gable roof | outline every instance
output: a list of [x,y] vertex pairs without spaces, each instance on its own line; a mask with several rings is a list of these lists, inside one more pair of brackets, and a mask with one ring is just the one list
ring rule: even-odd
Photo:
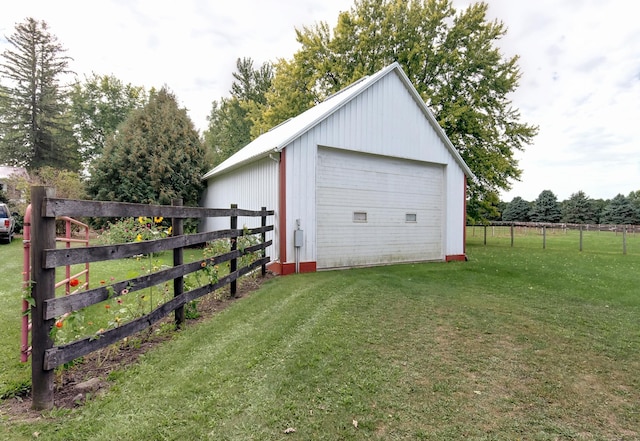
[[12,175],[27,176],[27,172],[25,168],[23,167],[14,167],[12,166],[0,165],[0,179],[4,179],[8,178]]
[[288,120],[273,128],[252,141],[243,148],[205,174],[202,178],[204,180],[229,171],[273,153],[279,152],[289,144],[337,111],[388,74],[395,73],[403,83],[416,103],[421,109],[423,113],[446,147],[467,176],[474,179],[474,175],[469,168],[437,122],[432,112],[426,105],[415,88],[398,63],[394,63],[380,70],[373,75],[364,77],[329,97],[327,99],[295,117]]

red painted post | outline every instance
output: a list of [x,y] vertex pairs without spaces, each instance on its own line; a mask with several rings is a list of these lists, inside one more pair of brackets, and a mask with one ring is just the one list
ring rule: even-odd
[[[24,295],[32,298],[31,289],[31,263],[30,259],[31,237],[31,205],[28,205],[25,211],[23,226],[23,289]],[[29,301],[23,298],[22,305],[21,341],[21,362],[27,362],[30,353],[29,338],[30,326],[29,313],[30,305]]]
[[[71,247],[71,219],[67,218],[65,221],[65,237],[66,241],[65,245],[66,249]],[[65,270],[65,276],[66,280],[65,287],[65,295],[69,295],[71,291],[70,287],[71,269],[70,265],[66,265]]]

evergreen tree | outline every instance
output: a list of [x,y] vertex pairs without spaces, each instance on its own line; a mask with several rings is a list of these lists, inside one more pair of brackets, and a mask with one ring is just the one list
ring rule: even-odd
[[179,108],[175,96],[165,88],[157,92],[151,91],[148,103],[141,109],[133,110],[113,138],[108,138],[102,156],[95,160],[91,169],[91,176],[88,183],[88,192],[94,199],[151,204],[169,204],[173,198],[182,198],[184,205],[198,206],[203,186],[201,178],[210,164],[205,161],[206,154],[197,132],[185,109]]
[[74,127],[74,134],[78,141],[83,162],[87,164],[102,153],[107,138],[114,136],[117,128],[126,118],[133,109],[141,108],[147,102],[147,94],[144,87],[125,84],[114,76],[98,75],[94,73],[91,77],[86,77],[83,83],[78,81],[73,84],[70,96],[71,100],[71,117]]
[[530,222],[530,213],[532,208],[530,203],[518,196],[513,199],[507,206],[503,213],[502,218],[503,221],[526,222]]
[[614,224],[618,225],[629,224],[634,224],[638,222],[638,215],[630,199],[621,194],[619,194],[611,200],[604,211],[601,222],[605,224]]
[[606,200],[599,198],[601,199],[594,199],[591,201],[594,214],[594,218],[595,222],[599,224],[603,223],[602,219],[604,215],[605,210],[608,205],[610,201]]
[[217,165],[250,142],[252,138],[252,123],[251,115],[259,113],[266,103],[265,93],[271,85],[273,74],[273,68],[269,63],[265,63],[259,69],[254,69],[252,58],[244,58],[236,60],[237,72],[233,72],[234,80],[230,92],[231,98],[223,98],[219,101],[213,101],[208,128],[204,133],[204,142],[213,154],[214,165]]
[[325,21],[297,31],[297,39],[301,46],[291,59],[278,62],[271,90],[267,94],[267,105],[255,122],[253,135],[298,114],[349,84],[395,61],[399,63],[426,103],[434,112],[439,123],[478,179],[478,183],[470,182],[471,209],[470,217],[477,218],[492,198],[488,195],[510,187],[510,180],[519,178],[521,173],[513,153],[530,144],[538,128],[521,122],[519,112],[513,107],[508,95],[516,90],[520,74],[516,57],[504,58],[495,44],[507,33],[502,22],[486,20],[487,3],[474,3],[460,13],[455,11],[448,0],[357,0],[351,10],[340,14],[333,33]]
[[636,215],[636,219],[637,223],[640,223],[640,190],[636,191],[631,191],[627,197],[629,200],[635,211]]
[[592,202],[583,191],[578,191],[577,193],[573,193],[567,201],[563,205],[563,220],[568,223],[583,224],[597,223],[597,220]]
[[58,42],[56,37],[49,32],[47,23],[28,18],[25,22],[17,25],[15,33],[6,39],[11,46],[2,53],[3,61],[0,65],[0,74],[4,82],[3,115],[1,119],[0,162],[16,166],[24,166],[31,170],[47,165],[64,169],[77,170],[79,163],[77,145],[72,135],[68,118],[65,92],[60,83],[60,78],[67,70],[69,58],[63,55],[65,50]]
[[530,217],[533,222],[545,222],[552,223],[559,222],[562,216],[556,195],[551,190],[544,190],[534,202],[533,201]]

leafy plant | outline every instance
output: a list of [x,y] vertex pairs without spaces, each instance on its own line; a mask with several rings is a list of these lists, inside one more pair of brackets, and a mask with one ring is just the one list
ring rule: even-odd
[[157,239],[166,237],[171,235],[172,231],[172,227],[167,225],[162,217],[148,218],[150,217],[140,217],[136,218],[126,218],[118,220],[114,222],[109,222],[106,229],[98,238],[99,244],[107,245]]

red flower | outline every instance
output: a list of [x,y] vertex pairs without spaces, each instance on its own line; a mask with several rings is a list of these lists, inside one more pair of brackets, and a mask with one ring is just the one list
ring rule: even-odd
[[62,328],[63,326],[63,322],[62,320],[58,320],[57,322],[56,320],[55,326],[58,328]]
[[108,309],[110,309],[111,305],[109,304],[105,304],[105,308]]
[[71,287],[75,287],[79,285],[79,280],[75,278],[74,278],[70,280],[69,283]]

